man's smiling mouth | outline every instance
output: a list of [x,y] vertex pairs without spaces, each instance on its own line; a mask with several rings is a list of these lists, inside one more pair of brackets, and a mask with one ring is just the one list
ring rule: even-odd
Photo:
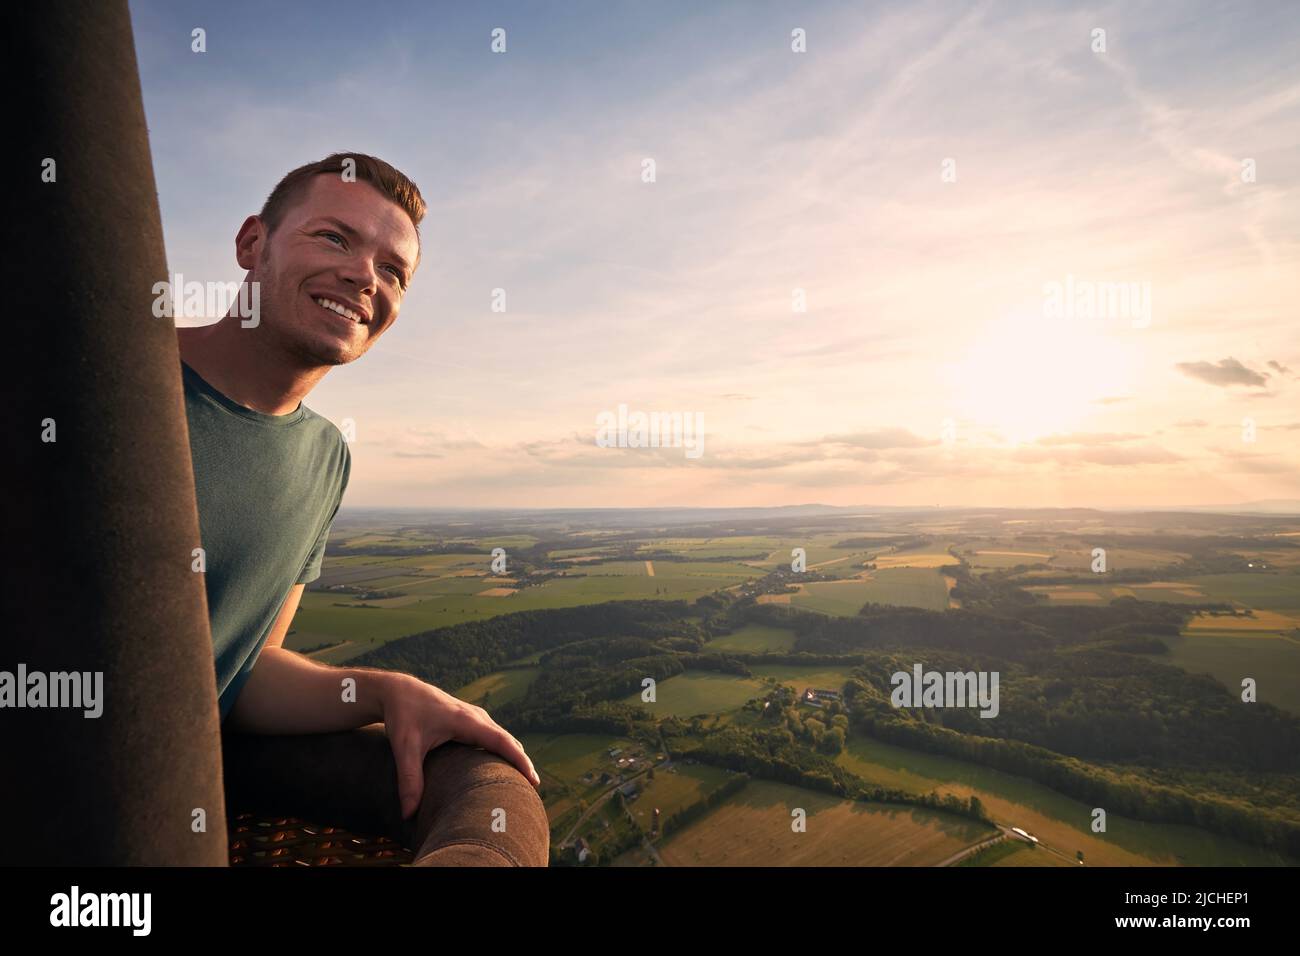
[[326,297],[313,297],[313,301],[319,306],[335,313],[356,323],[364,325],[368,323],[368,317],[337,301]]

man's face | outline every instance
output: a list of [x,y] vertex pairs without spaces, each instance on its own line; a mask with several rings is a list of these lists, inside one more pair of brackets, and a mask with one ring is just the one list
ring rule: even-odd
[[[365,181],[344,182],[338,174],[319,174],[312,180],[269,237],[261,220],[251,216],[237,237],[238,262],[260,283],[260,322],[286,350],[312,365],[330,366],[354,362],[394,323],[419,255],[418,235],[409,217],[398,205]],[[355,314],[360,320],[338,313],[339,306]]]

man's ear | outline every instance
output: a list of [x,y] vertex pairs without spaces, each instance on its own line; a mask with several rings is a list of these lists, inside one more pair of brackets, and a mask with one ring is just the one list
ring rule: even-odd
[[236,258],[239,266],[247,270],[252,270],[263,250],[268,234],[264,222],[256,214],[247,218],[241,226],[236,237]]

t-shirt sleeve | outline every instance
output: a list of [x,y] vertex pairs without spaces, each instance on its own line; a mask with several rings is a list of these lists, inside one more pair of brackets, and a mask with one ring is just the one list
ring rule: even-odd
[[320,577],[325,552],[330,530],[338,511],[350,477],[350,451],[345,441],[342,445],[343,453],[343,465],[339,493],[333,510],[324,524],[302,571],[296,580],[295,584],[308,584]]

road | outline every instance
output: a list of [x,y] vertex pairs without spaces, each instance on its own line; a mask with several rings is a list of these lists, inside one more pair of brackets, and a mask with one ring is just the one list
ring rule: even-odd
[[1011,828],[999,823],[995,823],[999,830],[999,834],[963,850],[934,865],[940,867],[953,866],[969,856],[1006,839],[1012,839],[1027,843],[1039,850],[1055,855],[1073,865],[1078,865],[1077,858],[1069,856],[1068,854],[1040,841],[1035,844],[1012,832]]
[[[596,797],[589,808],[585,810],[557,846],[561,849],[567,848],[571,843],[579,827],[611,797],[615,791],[648,772],[651,767],[647,767],[620,782],[614,784],[606,791]],[[653,766],[657,771],[662,767],[667,765],[670,761],[666,760],[661,764]]]

